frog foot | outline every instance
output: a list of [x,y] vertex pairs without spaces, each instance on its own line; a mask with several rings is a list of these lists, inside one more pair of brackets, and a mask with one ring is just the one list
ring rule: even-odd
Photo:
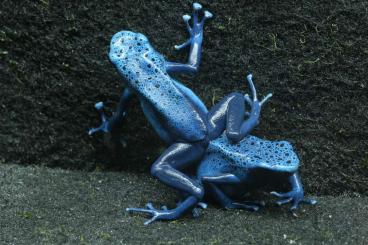
[[198,218],[200,215],[200,211],[201,209],[205,209],[209,206],[207,204],[203,202],[199,202],[196,207],[192,209],[192,215],[194,218]]
[[[200,213],[201,209],[205,209],[209,206],[205,203],[203,202],[199,202],[195,205],[197,206],[192,209],[192,215],[194,218],[198,218],[200,215]],[[180,202],[177,202],[177,206],[180,206],[182,203],[182,201],[178,201]],[[162,209],[167,207],[165,206],[163,206]]]
[[305,200],[303,191],[294,190],[296,191],[292,191],[285,193],[274,192],[276,191],[269,193],[277,197],[281,198],[280,200],[276,201],[276,204],[280,206],[284,204],[291,203],[292,203],[292,205],[290,209],[290,211],[295,211],[298,207],[300,203],[304,203],[312,205],[314,205],[318,202],[314,199],[306,199]]
[[214,16],[208,11],[204,11],[204,15],[201,21],[198,20],[198,14],[201,9],[202,9],[202,5],[198,3],[193,3],[193,23],[192,27],[190,26],[189,21],[191,18],[191,16],[187,14],[183,15],[183,19],[190,35],[190,37],[187,41],[180,45],[175,45],[175,50],[179,50],[195,42],[201,42],[203,38],[203,28],[205,20],[212,18]]
[[255,103],[258,103],[261,108],[262,106],[262,105],[270,99],[273,95],[272,93],[267,94],[261,101],[258,101],[257,95],[257,91],[256,90],[252,79],[253,77],[251,73],[250,72],[247,76],[247,80],[251,90],[252,94],[252,98],[247,94],[244,95],[244,97],[246,101],[252,109]]
[[126,208],[126,211],[129,212],[136,212],[143,213],[147,214],[151,216],[151,218],[144,222],[144,225],[147,225],[157,220],[172,220],[177,218],[177,212],[174,210],[169,210],[166,206],[162,206],[162,208],[160,209],[155,209],[152,204],[153,203],[147,203],[145,208]]
[[245,209],[251,211],[258,211],[260,206],[264,206],[264,204],[263,202],[257,203],[259,202],[243,202],[245,203],[231,202],[233,203],[228,203],[224,208],[229,210],[232,209]]
[[105,133],[109,133],[108,120],[103,111],[104,104],[102,103],[104,102],[97,102],[94,106],[95,108],[98,112],[100,116],[101,121],[101,125],[100,126],[95,128],[91,128],[88,132],[89,135],[92,135],[96,133],[97,132],[101,131]]

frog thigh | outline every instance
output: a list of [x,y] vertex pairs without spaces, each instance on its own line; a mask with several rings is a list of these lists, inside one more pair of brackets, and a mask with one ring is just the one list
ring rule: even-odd
[[174,80],[174,85],[195,105],[197,109],[201,111],[201,113],[206,114],[208,113],[208,110],[204,104],[198,96],[190,89],[184,85],[179,82]]
[[225,174],[234,174],[238,175],[240,171],[240,169],[235,166],[231,165],[226,159],[221,157],[220,155],[213,153],[209,154],[206,154],[204,158],[202,160],[197,170],[197,175],[198,179],[202,179],[202,177],[216,177]]

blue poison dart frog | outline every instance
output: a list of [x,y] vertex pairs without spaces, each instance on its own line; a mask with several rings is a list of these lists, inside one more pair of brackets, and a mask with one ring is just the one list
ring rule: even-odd
[[[170,76],[176,73],[196,73],[200,65],[204,22],[213,16],[209,11],[204,11],[201,21],[198,15],[202,8],[201,4],[193,3],[193,16],[184,15],[183,19],[191,37],[184,44],[174,46],[178,50],[189,47],[189,56],[187,64],[169,62],[151,46],[147,38],[142,34],[129,31],[120,31],[111,38],[109,58],[123,78],[124,87],[116,112],[109,119],[103,114],[103,102],[96,103],[95,107],[99,111],[102,121],[101,127],[90,129],[90,136],[98,131],[110,133],[122,123],[128,103],[134,95],[138,98],[145,116],[168,147],[152,165],[151,174],[165,184],[181,192],[184,199],[173,209],[164,208],[156,209],[149,202],[145,208],[126,208],[130,212],[140,212],[148,214],[150,218],[145,224],[158,220],[172,220],[178,218],[188,211],[195,210],[198,205],[204,207],[203,198],[209,195],[225,208],[237,208],[257,210],[260,203],[235,201],[251,188],[262,186],[267,180],[266,176],[276,179],[283,178],[291,184],[291,191],[286,193],[270,192],[280,198],[278,204],[292,203],[291,209],[296,209],[301,202],[316,203],[313,199],[304,199],[304,193],[298,172],[299,160],[291,145],[287,141],[272,142],[249,135],[252,129],[258,125],[262,106],[273,94],[268,94],[262,101],[258,100],[251,73],[247,77],[251,96],[236,92],[227,95],[209,110],[193,91]],[[198,166],[196,176],[190,176],[184,172],[187,167]],[[188,22],[192,19],[192,25]]]

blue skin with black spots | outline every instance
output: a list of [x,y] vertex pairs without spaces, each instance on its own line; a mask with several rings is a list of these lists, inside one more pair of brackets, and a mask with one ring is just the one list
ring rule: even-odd
[[[271,95],[266,96],[262,101],[258,101],[251,75],[246,76],[252,93],[252,97],[239,93],[232,93],[226,96],[212,108],[208,110],[201,100],[188,88],[169,75],[176,73],[197,73],[200,62],[203,36],[203,28],[205,20],[213,17],[210,12],[204,10],[204,16],[200,22],[197,13],[203,8],[199,3],[193,3],[193,25],[189,24],[190,16],[184,14],[183,18],[191,37],[185,43],[174,47],[179,50],[190,45],[188,64],[169,62],[151,46],[148,40],[143,34],[126,31],[120,31],[111,38],[109,57],[112,62],[124,79],[125,88],[120,99],[117,110],[111,118],[107,119],[102,111],[103,106],[101,102],[95,105],[102,118],[102,125],[89,131],[90,135],[98,131],[114,133],[124,118],[127,105],[133,95],[138,97],[144,114],[160,137],[168,144],[167,148],[151,167],[151,174],[167,185],[177,190],[185,196],[184,200],[174,209],[155,209],[150,203],[144,208],[127,208],[128,211],[148,213],[152,217],[145,224],[158,220],[170,220],[178,218],[186,212],[194,209],[204,197],[205,193],[211,195],[222,205],[227,208],[244,208],[257,209],[256,204],[237,203],[231,200],[235,193],[241,193],[245,191],[243,187],[244,183],[253,184],[252,171],[258,169],[263,169],[275,173],[275,178],[287,176],[292,186],[292,191],[284,194],[274,192],[273,194],[283,198],[279,204],[293,201],[293,209],[304,199],[303,189],[297,172],[299,161],[290,144],[286,142],[274,142],[262,140],[253,136],[249,136],[250,131],[258,124],[262,105]],[[199,165],[196,178],[191,178],[182,170],[194,165]],[[222,187],[229,184],[234,185],[230,190]],[[249,113],[246,109],[246,104],[250,108]]]

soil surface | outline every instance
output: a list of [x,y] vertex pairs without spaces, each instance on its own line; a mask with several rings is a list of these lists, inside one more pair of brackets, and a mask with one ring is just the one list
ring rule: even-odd
[[[214,18],[205,25],[203,57],[200,73],[195,77],[181,76],[177,78],[196,92],[209,108],[225,95],[233,91],[248,92],[245,80],[246,73],[251,70],[260,96],[272,91],[275,95],[264,108],[261,123],[252,134],[274,140],[288,140],[294,145],[301,159],[301,172],[306,192],[315,195],[338,195],[344,193],[353,196],[368,194],[368,83],[368,2],[364,0],[352,1],[324,1],[318,0],[296,1],[201,1],[204,7],[214,13]],[[84,170],[125,170],[120,175],[149,173],[149,167],[165,147],[144,118],[137,100],[130,106],[122,133],[128,145],[117,154],[110,154],[103,142],[102,134],[90,138],[87,134],[88,128],[99,125],[99,120],[93,106],[96,101],[104,101],[110,115],[114,109],[122,88],[121,79],[109,62],[107,54],[110,39],[114,33],[123,29],[144,33],[156,48],[170,60],[185,62],[187,53],[174,51],[173,46],[186,40],[188,36],[181,16],[191,11],[191,1],[101,1],[97,0],[81,1],[17,1],[3,0],[0,4],[0,163],[38,164],[44,166]]]
[[4,244],[334,244],[366,244],[368,231],[367,221],[368,217],[368,197],[349,198],[345,196],[333,197],[329,196],[317,197],[319,203],[315,206],[301,206],[294,216],[288,212],[287,207],[276,207],[269,203],[256,213],[243,210],[222,210],[211,205],[196,219],[188,215],[174,222],[156,222],[146,226],[142,225],[146,218],[142,215],[129,214],[123,210],[127,207],[141,207],[151,200],[156,208],[162,205],[174,206],[173,192],[157,181],[144,174],[132,173],[71,171],[34,166],[22,167],[10,164],[0,166],[0,240]]

